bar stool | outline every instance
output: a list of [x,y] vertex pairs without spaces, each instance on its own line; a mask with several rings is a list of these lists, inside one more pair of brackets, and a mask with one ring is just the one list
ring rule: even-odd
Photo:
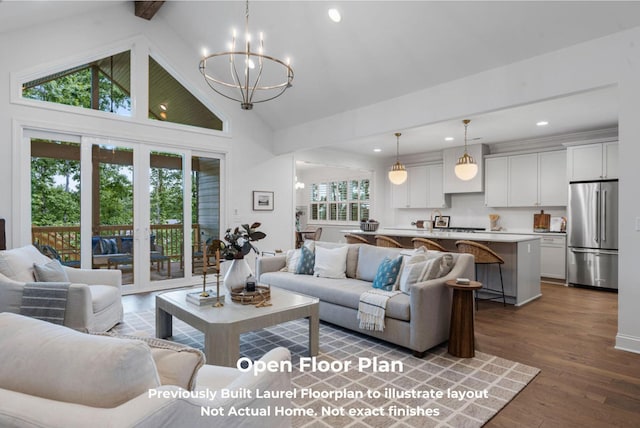
[[368,240],[365,238],[358,235],[348,233],[343,236],[346,238],[346,242],[349,244],[355,244],[360,243],[365,244],[369,244]]
[[449,252],[449,251],[436,242],[425,238],[416,237],[411,240],[414,248],[419,248],[423,246],[427,248],[427,250],[444,252]]
[[[506,299],[504,291],[504,286],[501,265],[505,263],[504,259],[487,246],[471,241],[462,240],[456,242],[455,245],[460,253],[467,253],[473,255],[475,259],[475,269],[476,279],[478,278],[477,269],[479,264],[483,265],[498,264],[501,284],[501,292],[489,289],[483,287],[480,291],[484,292],[500,294],[503,301],[503,305],[506,306]],[[476,300],[492,300],[499,299],[500,296],[490,298],[480,299],[476,297]]]
[[401,244],[397,241],[389,237],[380,235],[375,235],[376,246],[380,247],[397,248],[404,248],[402,244]]

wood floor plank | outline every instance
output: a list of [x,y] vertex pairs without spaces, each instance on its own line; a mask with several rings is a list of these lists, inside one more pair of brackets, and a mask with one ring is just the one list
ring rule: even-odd
[[488,423],[486,427],[640,427],[640,355],[614,349],[617,330],[617,294],[603,291],[566,287],[559,285],[542,283],[542,298],[520,308],[506,307],[490,302],[481,302],[476,317],[476,345],[478,350],[540,368],[542,372],[521,393]]

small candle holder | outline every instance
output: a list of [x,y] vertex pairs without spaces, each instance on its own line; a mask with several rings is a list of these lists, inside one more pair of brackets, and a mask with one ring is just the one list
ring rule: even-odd
[[224,305],[220,300],[220,273],[216,273],[216,301],[213,305],[214,308],[219,307],[223,307]]
[[206,280],[207,274],[206,269],[203,273],[203,289],[201,294],[199,295],[202,297],[208,297],[210,296],[208,292],[206,290]]

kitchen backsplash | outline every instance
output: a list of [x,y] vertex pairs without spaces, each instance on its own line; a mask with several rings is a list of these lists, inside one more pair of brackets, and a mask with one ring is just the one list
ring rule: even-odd
[[[539,213],[541,209],[552,216],[566,216],[566,207],[518,208],[490,208],[484,206],[484,194],[467,193],[469,194],[451,194],[451,207],[440,209],[444,216],[450,216],[450,227],[477,227],[490,228],[489,214],[500,214],[498,225],[507,231],[520,232],[530,232],[533,228],[533,214]],[[429,219],[431,209],[395,209],[394,219],[391,223],[396,226],[410,226],[412,221]]]

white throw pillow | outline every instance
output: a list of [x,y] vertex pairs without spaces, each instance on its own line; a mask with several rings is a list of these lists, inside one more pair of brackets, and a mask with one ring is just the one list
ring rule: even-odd
[[301,254],[301,249],[292,249],[287,251],[285,256],[286,258],[285,267],[280,270],[283,272],[288,272],[295,273],[297,265],[299,261]]
[[346,277],[346,262],[348,247],[346,246],[331,249],[318,246],[316,246],[314,272],[314,276],[319,277],[341,279]]
[[54,259],[44,264],[37,264],[35,262],[33,266],[35,279],[38,282],[69,282],[68,276],[63,267],[59,261]]
[[0,251],[0,273],[10,278],[20,282],[34,282],[33,267],[34,263],[39,264],[46,264],[52,260],[41,253],[31,244],[26,246],[4,251]]
[[412,257],[405,265],[401,273],[399,287],[400,291],[408,294],[411,285],[417,283],[443,277],[447,275],[453,268],[453,256],[448,253],[442,253],[436,257],[429,257],[429,255],[420,254]]

